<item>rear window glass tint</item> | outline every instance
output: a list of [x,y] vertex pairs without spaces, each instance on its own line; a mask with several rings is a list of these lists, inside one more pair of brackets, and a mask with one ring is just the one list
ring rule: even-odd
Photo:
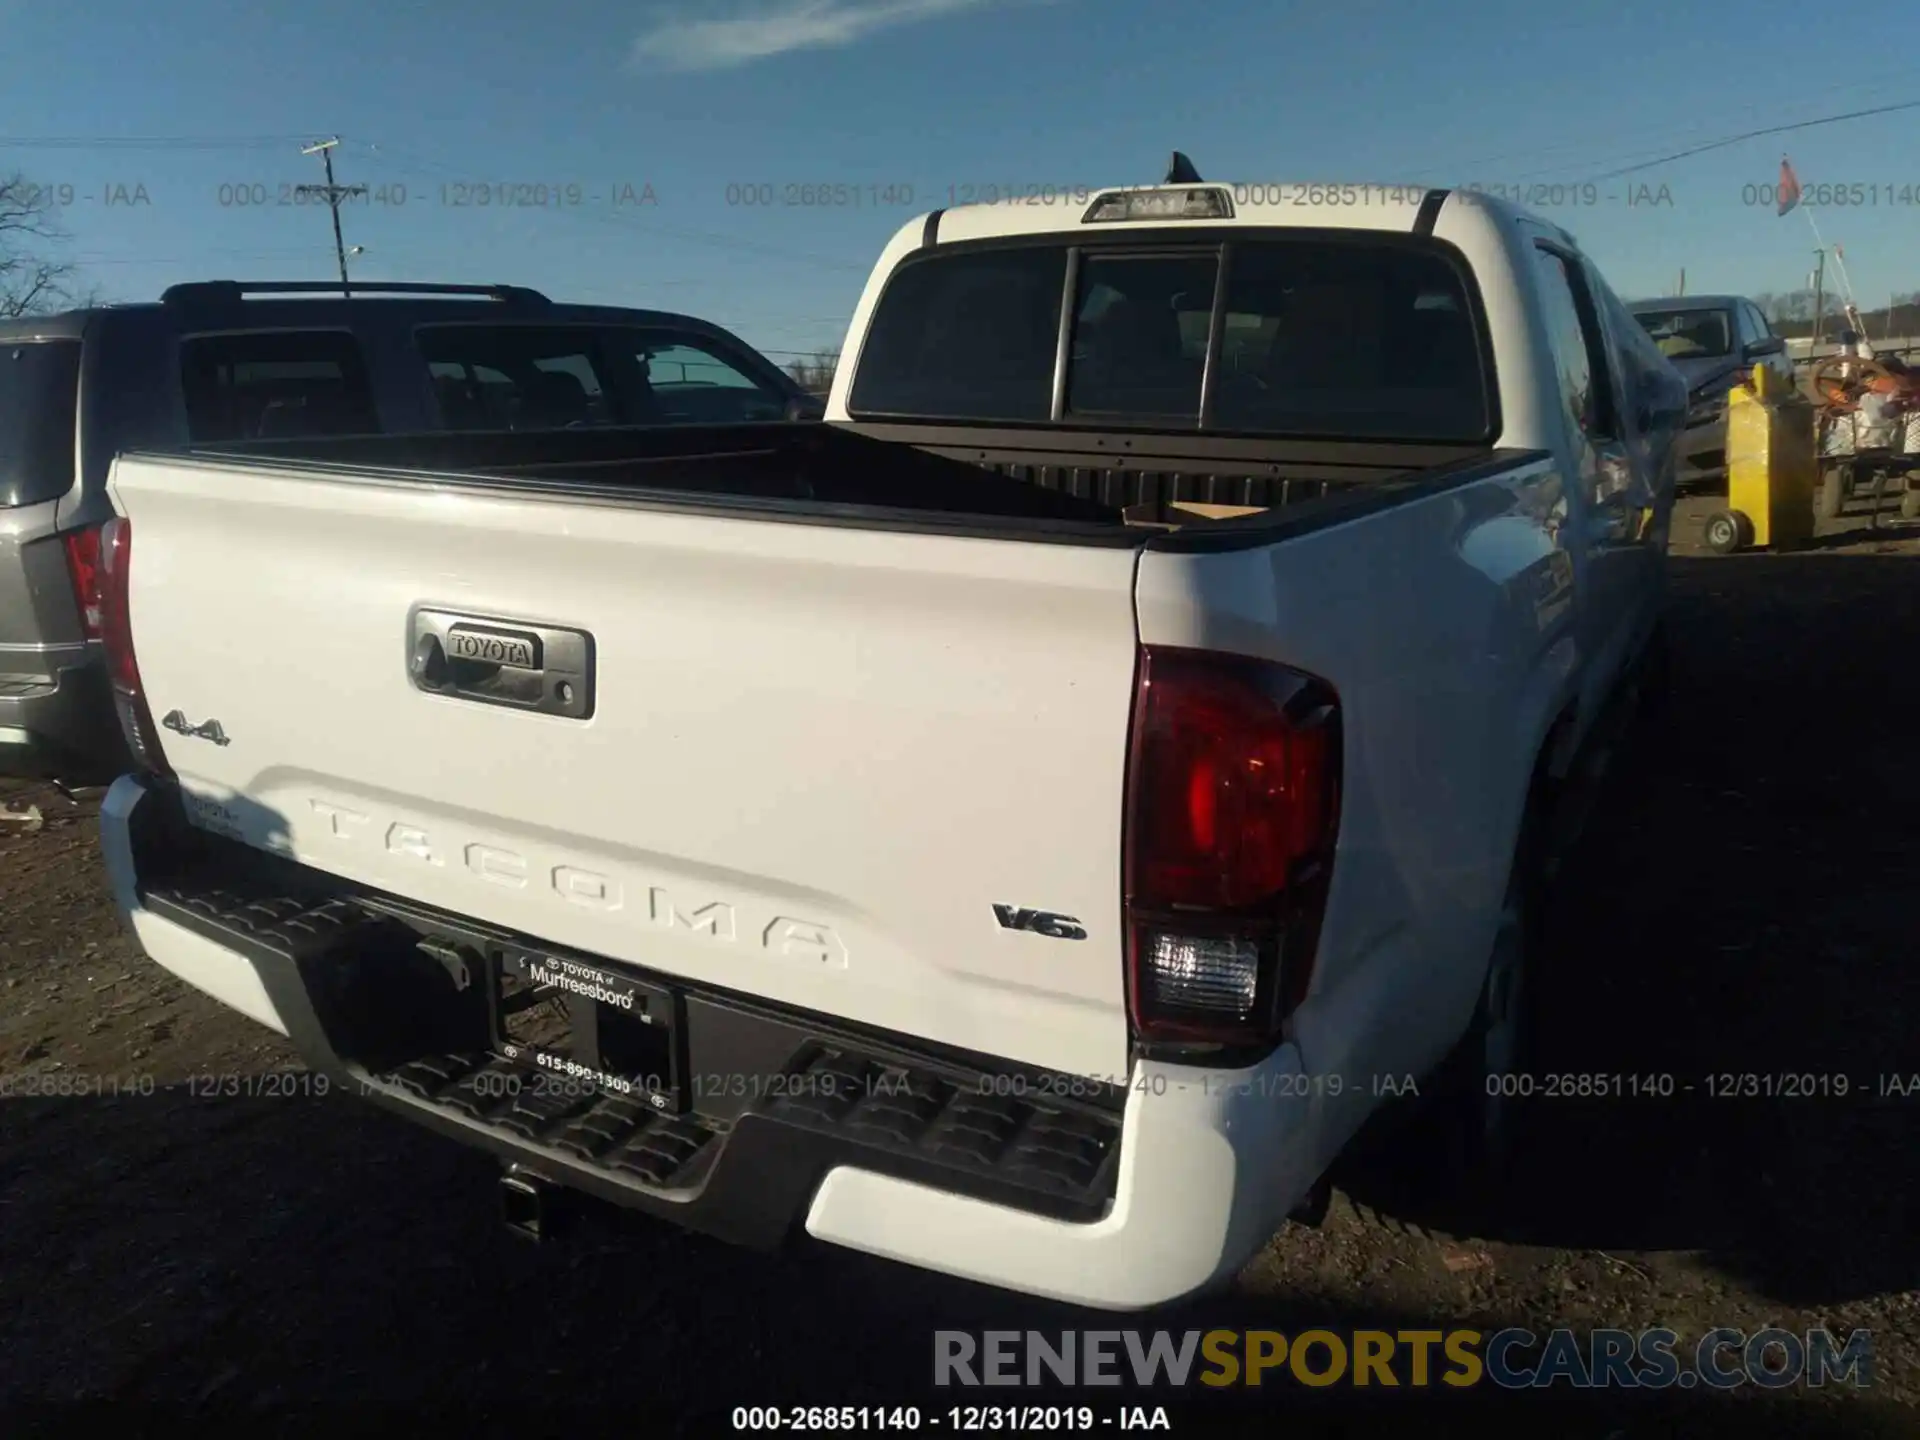
[[445,425],[454,430],[543,430],[620,424],[599,332],[591,327],[445,325],[420,328],[416,342],[431,376]]
[[51,341],[20,344],[0,343],[0,506],[12,507],[43,502],[65,494],[74,480],[74,440],[81,345],[78,341]]
[[195,443],[377,433],[380,427],[359,345],[351,333],[316,330],[198,337],[181,342],[182,376],[190,437]]
[[[1096,427],[1117,422],[1192,428],[1199,422],[1204,384],[1213,386],[1209,431],[1286,437],[1484,443],[1492,436],[1492,388],[1468,278],[1438,249],[1340,238],[1234,239],[1227,243],[1229,269],[1215,375],[1206,373],[1221,241],[1196,237],[1184,247],[1156,236],[1134,249],[1084,248],[1074,298],[1063,421]],[[848,409],[859,416],[1044,423],[1051,415],[1053,365],[1069,247],[1063,244],[937,254],[905,263],[882,295],[859,360]]]
[[993,421],[1044,421],[1049,418],[1066,264],[1065,248],[1043,247],[982,251],[907,263],[891,278],[864,341],[850,398],[850,409],[857,413]]
[[1465,280],[1442,255],[1424,250],[1347,242],[1303,241],[1236,244],[1228,280],[1220,371],[1215,390],[1212,429],[1284,435],[1479,442],[1490,433],[1489,386]]
[[1197,420],[1218,265],[1216,254],[1198,253],[1180,256],[1085,256],[1081,265],[1067,393],[1067,412],[1083,416],[1165,417],[1190,424]]

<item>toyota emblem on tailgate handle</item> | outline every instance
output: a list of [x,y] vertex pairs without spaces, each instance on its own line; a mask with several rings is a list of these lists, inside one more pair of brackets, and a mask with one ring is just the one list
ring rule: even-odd
[[406,672],[415,689],[440,697],[573,719],[589,719],[594,706],[593,639],[586,630],[498,616],[472,614],[417,605],[408,616]]

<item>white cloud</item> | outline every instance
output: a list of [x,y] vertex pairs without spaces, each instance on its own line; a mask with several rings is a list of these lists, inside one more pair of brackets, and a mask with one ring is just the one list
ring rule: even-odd
[[761,0],[750,12],[716,20],[663,14],[633,45],[634,60],[678,70],[709,70],[735,67],[798,50],[847,46],[879,31],[1001,3],[1005,0]]

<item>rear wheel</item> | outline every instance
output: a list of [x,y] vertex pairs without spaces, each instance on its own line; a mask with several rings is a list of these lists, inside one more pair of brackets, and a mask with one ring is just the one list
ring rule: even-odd
[[1481,993],[1471,1022],[1444,1071],[1440,1120],[1448,1145],[1448,1186],[1456,1200],[1478,1217],[1498,1212],[1506,1197],[1506,1185],[1530,1116],[1536,1041],[1536,949],[1534,937],[1539,881],[1536,827],[1530,826],[1503,900]]
[[1478,1051],[1476,1067],[1478,1092],[1467,1115],[1466,1156],[1472,1177],[1484,1183],[1503,1180],[1511,1162],[1521,1122],[1533,1045],[1530,1011],[1532,999],[1526,901],[1519,893],[1510,893],[1503,908],[1481,1000],[1470,1034]]
[[1672,701],[1672,660],[1670,636],[1666,622],[1662,620],[1656,626],[1647,646],[1640,679],[1640,708],[1643,715],[1651,718],[1664,715],[1670,710]]

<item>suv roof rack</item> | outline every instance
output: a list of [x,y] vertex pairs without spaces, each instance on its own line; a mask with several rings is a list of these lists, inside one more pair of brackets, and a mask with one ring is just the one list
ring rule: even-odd
[[160,297],[162,304],[237,302],[249,295],[336,294],[348,298],[355,294],[464,296],[518,304],[547,305],[552,303],[544,293],[525,287],[510,285],[470,285],[439,283],[354,282],[350,286],[334,281],[270,281],[248,282],[220,280],[178,284],[165,288]]

